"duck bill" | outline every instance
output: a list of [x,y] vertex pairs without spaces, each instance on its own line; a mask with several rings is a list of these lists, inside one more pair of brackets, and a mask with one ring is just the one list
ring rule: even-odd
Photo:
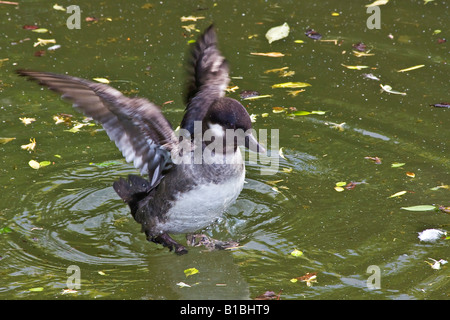
[[260,145],[253,135],[251,134],[249,134],[245,136],[245,147],[250,150],[254,152],[261,153],[265,153],[266,151],[264,147]]

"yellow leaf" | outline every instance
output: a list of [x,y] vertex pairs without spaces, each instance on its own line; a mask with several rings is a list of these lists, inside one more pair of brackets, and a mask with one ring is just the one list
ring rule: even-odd
[[11,141],[17,139],[15,138],[0,138],[0,144],[5,144]]
[[285,83],[281,83],[272,85],[272,88],[302,88],[306,87],[311,86],[311,84],[303,82],[287,82]]
[[405,72],[415,70],[423,67],[426,65],[417,65],[415,66],[399,70],[396,71],[398,72]]
[[65,11],[66,13],[66,9],[64,7],[57,4],[56,3],[53,7],[53,9],[61,11]]
[[22,123],[24,123],[26,125],[30,124],[35,121],[37,120],[35,118],[31,118],[23,117],[24,118],[20,118],[18,119],[22,121]]
[[389,198],[399,197],[407,193],[407,191],[402,191],[395,193],[388,197]]
[[271,97],[274,95],[261,95],[257,96],[244,98],[244,100],[255,100],[265,98]]
[[203,16],[183,16],[180,18],[181,22],[193,21],[195,22],[200,19],[205,19],[205,17]]
[[36,29],[33,29],[32,32],[41,33],[47,33],[48,31],[48,29],[44,28],[40,28]]
[[184,271],[184,275],[185,273],[186,277],[193,275],[200,272],[199,271],[199,270],[195,268],[189,268],[185,270]]
[[341,64],[343,66],[349,69],[354,70],[360,70],[366,68],[370,68],[367,66],[361,66],[359,65],[353,66]]
[[25,150],[30,151],[34,150],[34,149],[36,146],[36,142],[34,138],[32,138],[31,140],[30,138],[30,143],[26,145],[21,145],[21,148]]
[[249,54],[254,55],[260,56],[275,57],[282,57],[285,55],[279,52],[274,52],[260,53],[256,53],[254,52]]
[[108,84],[111,82],[107,79],[105,78],[93,78],[93,80],[101,83]]

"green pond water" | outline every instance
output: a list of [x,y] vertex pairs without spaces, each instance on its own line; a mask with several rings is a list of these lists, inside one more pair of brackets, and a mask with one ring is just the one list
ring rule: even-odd
[[[430,228],[450,231],[450,214],[440,211],[409,211],[400,208],[422,205],[450,206],[450,110],[429,105],[449,101],[449,42],[449,3],[445,1],[393,0],[380,7],[380,29],[368,29],[367,1],[83,1],[57,3],[62,6],[78,5],[81,10],[81,29],[68,29],[66,21],[72,14],[53,8],[53,1],[21,1],[19,6],[0,3],[0,138],[16,138],[0,145],[0,299],[251,299],[272,290],[284,300],[309,299],[450,299],[450,264],[440,264],[440,269],[432,269],[433,260],[450,260],[450,240],[420,241],[418,233]],[[223,218],[203,232],[215,238],[240,240],[242,247],[232,251],[207,252],[201,248],[191,248],[187,255],[178,256],[146,240],[128,209],[112,188],[113,181],[138,171],[126,162],[99,124],[84,126],[77,132],[67,132],[84,117],[54,93],[14,74],[20,68],[71,74],[85,79],[108,78],[113,86],[129,96],[142,96],[160,105],[175,128],[182,119],[184,108],[182,96],[189,42],[213,22],[216,26],[220,49],[231,65],[231,85],[239,88],[226,95],[239,100],[255,118],[254,129],[279,130],[279,145],[271,150],[273,157],[282,149],[278,167],[269,175],[261,175],[265,163],[249,163],[243,192]],[[288,37],[269,44],[264,33],[286,21],[291,28]],[[303,92],[271,86],[287,82],[311,83]],[[250,89],[272,97],[242,101],[239,92]],[[67,292],[72,274],[73,266],[77,267],[80,282],[76,292]],[[54,115],[71,114],[72,125],[55,124]],[[366,56],[354,56],[352,44],[366,43]],[[315,29],[326,41],[315,41],[305,36],[306,29]],[[50,161],[50,165],[33,170],[28,161]],[[339,182],[357,182],[352,189],[335,190]],[[317,283],[293,280],[315,272]],[[42,34],[22,28],[33,24],[50,31]],[[253,56],[252,53],[282,52],[282,57]],[[288,116],[295,111],[326,111],[318,114]],[[20,148],[32,139],[37,142],[33,152]],[[40,39],[55,39],[55,43],[32,47]],[[388,85],[401,94],[384,92],[380,86]],[[182,16],[205,17],[196,21],[181,21]],[[187,277],[184,272],[191,267],[200,272]],[[425,66],[406,72],[396,71],[418,65]],[[28,126],[18,118],[35,118]],[[295,249],[304,253],[296,258],[291,254]],[[368,66],[359,71],[345,66]],[[362,76],[371,72],[379,81]],[[46,50],[57,43],[61,48],[51,51]],[[184,235],[174,236],[183,243]]]

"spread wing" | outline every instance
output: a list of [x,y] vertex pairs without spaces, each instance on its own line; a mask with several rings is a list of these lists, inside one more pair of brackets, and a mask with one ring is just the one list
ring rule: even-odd
[[170,152],[178,142],[174,132],[169,122],[163,115],[159,107],[145,99],[124,97],[121,92],[105,84],[98,83],[75,77],[50,73],[25,70],[18,70],[17,73],[37,81],[42,84],[59,93],[65,98],[73,102],[73,106],[102,125],[110,138],[122,153],[127,162],[133,162],[134,166],[143,174],[148,173],[151,185],[158,181],[170,156]]
[[186,98],[187,107],[186,112],[181,124],[181,128],[187,129],[193,135],[193,122],[202,120],[211,104],[218,99],[224,97],[226,88],[229,82],[229,67],[227,62],[220,52],[217,47],[217,37],[213,26],[211,25],[199,38],[196,42],[191,54],[190,68],[188,78]]

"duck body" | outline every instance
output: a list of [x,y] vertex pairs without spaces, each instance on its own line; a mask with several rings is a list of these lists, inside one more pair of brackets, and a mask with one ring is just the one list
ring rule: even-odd
[[[190,233],[203,229],[218,219],[228,207],[235,202],[243,187],[245,176],[245,166],[239,146],[244,146],[256,152],[264,151],[251,133],[251,122],[248,113],[238,101],[224,96],[224,91],[228,84],[228,64],[218,51],[215,31],[212,25],[200,36],[192,50],[186,97],[186,111],[181,123],[180,135],[176,134],[158,106],[142,98],[128,98],[110,86],[75,77],[45,72],[18,70],[19,74],[33,79],[59,93],[65,98],[73,102],[74,107],[101,124],[110,138],[114,142],[128,162],[132,162],[142,175],[148,175],[148,179],[135,175],[129,175],[127,179],[122,178],[113,184],[114,189],[123,201],[127,203],[135,220],[141,224],[148,240],[166,246],[180,254],[187,253],[186,248],[171,238],[169,234]],[[231,140],[227,134],[230,130],[235,134]]]

